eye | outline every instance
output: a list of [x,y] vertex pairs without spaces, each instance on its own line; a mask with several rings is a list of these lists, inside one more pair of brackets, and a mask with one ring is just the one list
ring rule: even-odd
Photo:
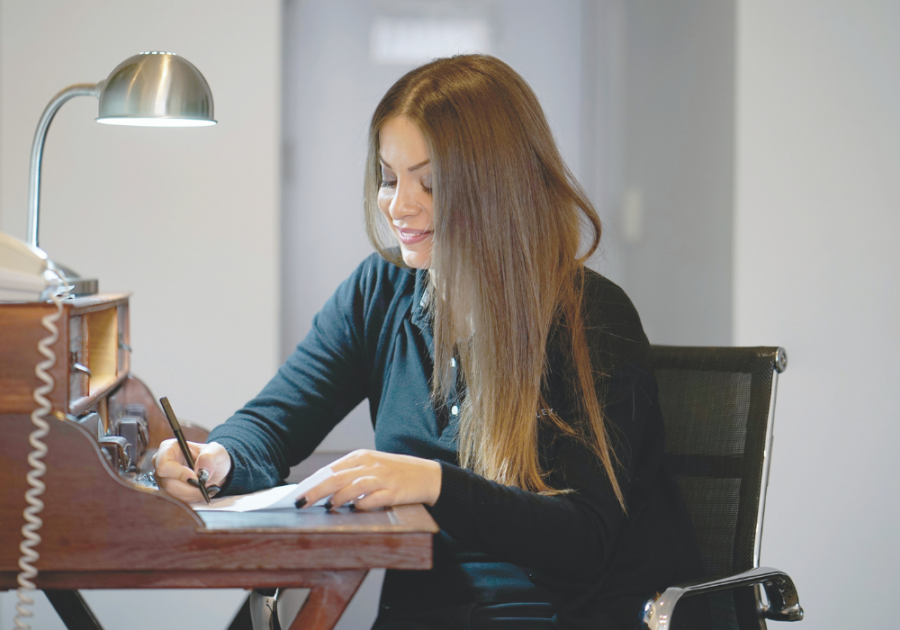
[[432,180],[431,175],[422,180],[421,184],[424,191],[426,193],[429,195],[433,195]]
[[392,188],[396,187],[397,181],[382,177],[380,185],[381,188]]

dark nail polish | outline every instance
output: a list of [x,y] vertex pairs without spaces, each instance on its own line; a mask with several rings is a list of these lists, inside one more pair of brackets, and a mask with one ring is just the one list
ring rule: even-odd
[[193,487],[198,489],[200,488],[200,484],[199,483],[196,479],[190,478],[186,482]]
[[209,497],[211,498],[215,495],[219,493],[221,489],[218,485],[212,485],[207,487],[207,492]]
[[301,497],[295,501],[295,506],[298,510],[299,509],[303,507],[307,504],[307,498],[305,497]]
[[354,503],[350,503],[348,506],[349,510],[355,512],[357,509]]
[[334,507],[330,499],[324,504],[325,509],[330,511]]
[[197,472],[198,479],[201,483],[205,483],[209,478],[210,474],[208,470],[204,469],[199,469]]

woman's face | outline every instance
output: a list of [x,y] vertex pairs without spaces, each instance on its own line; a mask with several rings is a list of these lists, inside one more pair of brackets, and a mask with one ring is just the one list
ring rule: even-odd
[[432,168],[428,148],[424,137],[415,125],[404,117],[397,117],[388,120],[382,127],[379,134],[380,153],[379,157],[382,171],[382,182],[378,195],[378,206],[388,221],[399,243],[404,263],[411,268],[426,269],[430,266],[434,227],[432,189]]

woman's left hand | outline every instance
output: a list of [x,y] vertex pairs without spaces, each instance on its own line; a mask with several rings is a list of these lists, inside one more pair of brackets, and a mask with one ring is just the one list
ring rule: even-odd
[[333,495],[330,501],[332,505],[339,506],[352,502],[356,509],[369,510],[389,506],[416,503],[424,503],[432,507],[440,495],[441,481],[441,468],[438,462],[412,456],[387,453],[369,450],[356,450],[330,464],[334,475],[306,493],[306,507],[311,506],[321,499]]

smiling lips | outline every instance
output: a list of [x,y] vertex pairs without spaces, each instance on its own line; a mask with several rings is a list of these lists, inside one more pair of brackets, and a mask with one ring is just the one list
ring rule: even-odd
[[414,230],[395,227],[395,229],[398,235],[399,240],[405,245],[409,245],[421,242],[427,239],[434,232],[431,230]]

